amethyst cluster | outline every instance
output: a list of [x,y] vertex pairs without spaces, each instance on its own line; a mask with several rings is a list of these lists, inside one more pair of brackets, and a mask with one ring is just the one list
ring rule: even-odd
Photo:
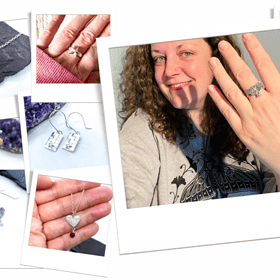
[[[55,110],[59,110],[65,103],[31,103],[31,96],[27,96],[29,97],[24,97],[24,102],[26,122],[27,131],[34,127],[43,121],[47,119],[50,114]],[[19,120],[15,119],[5,119],[0,121],[0,138],[4,139],[0,148],[7,151],[17,153],[23,153],[22,144],[20,124]]]
[[47,119],[50,114],[55,110],[57,110],[61,108],[64,104],[65,103],[31,103],[31,96],[27,96],[29,97],[24,97],[25,116],[26,120],[26,125],[27,131],[34,127],[46,119]]
[[22,144],[21,135],[20,124],[19,120],[15,119],[3,119],[5,120],[0,120],[0,138],[4,139],[3,140],[3,142],[0,148],[1,148],[8,151],[16,153],[22,153]]

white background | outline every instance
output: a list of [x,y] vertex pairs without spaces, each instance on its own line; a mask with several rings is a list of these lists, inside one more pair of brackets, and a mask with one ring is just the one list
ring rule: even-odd
[[[118,251],[117,236],[115,233],[108,279],[247,279],[279,279],[280,239],[275,239],[210,246],[137,254],[119,256]],[[142,0],[138,2],[125,0],[112,1],[93,1],[85,0],[80,2],[71,0],[55,1],[16,0],[12,2],[6,2],[0,13],[1,19],[10,15],[19,16],[34,9],[59,9],[67,13],[71,13],[85,10],[89,13],[94,13],[96,8],[107,8],[115,12],[116,35],[136,36],[137,33],[149,32],[151,27],[163,31],[171,31],[175,28],[188,28],[218,24],[240,24],[244,21],[257,20],[266,20],[271,18],[273,14],[272,10],[278,1],[269,1],[257,2],[252,0],[246,1],[241,0],[231,1],[155,1]],[[45,269],[13,269],[0,270],[1,279],[12,279],[16,277],[31,279],[101,279],[103,278]],[[169,226],[168,219],[165,226]],[[279,224],[279,219],[274,221]]]

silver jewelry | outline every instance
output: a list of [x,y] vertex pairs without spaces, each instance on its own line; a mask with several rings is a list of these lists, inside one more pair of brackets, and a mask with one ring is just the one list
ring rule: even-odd
[[54,110],[49,116],[48,118],[50,123],[55,129],[57,131],[52,132],[52,133],[48,139],[45,145],[45,149],[46,148],[50,150],[55,152],[59,146],[61,142],[63,137],[63,133],[62,131],[57,129],[52,123],[50,119],[53,115],[55,112],[59,112],[63,114],[65,119],[66,125],[68,128],[67,121],[65,114],[61,111],[57,110]]
[[66,142],[64,143],[63,148],[64,149],[71,152],[74,152],[77,145],[81,137],[80,138],[80,133],[81,132],[77,131],[69,125],[69,118],[72,114],[76,113],[82,116],[83,121],[86,129],[93,129],[91,128],[86,127],[86,125],[83,117],[80,113],[76,112],[73,112],[69,114],[67,118],[67,127],[72,129],[73,131],[74,129],[74,133],[70,133],[67,138]]
[[0,226],[3,226],[3,224],[1,220],[2,217],[4,216],[5,210],[2,206],[0,209]]
[[262,82],[261,81],[257,81],[259,82],[257,83],[253,86],[245,91],[245,93],[249,96],[256,95],[257,97],[261,96],[260,91],[263,87],[264,89],[264,86]]
[[22,33],[18,33],[18,34],[2,45],[1,44],[0,49],[4,48],[5,47],[15,40],[22,35]]
[[4,189],[2,190],[0,190],[0,194],[7,196],[15,200],[19,198],[20,197],[13,197],[7,194],[3,193]]
[[72,215],[68,215],[66,218],[67,222],[69,223],[72,228],[72,232],[70,233],[70,237],[73,238],[75,237],[75,227],[79,224],[80,220],[80,217],[77,215],[76,214],[77,211],[79,206],[82,199],[83,194],[85,190],[83,190],[79,200],[76,208],[74,212],[74,210],[72,194],[71,192],[71,203]]
[[[3,226],[3,222],[1,220],[4,215],[5,211],[5,210],[2,206],[0,209],[0,226]],[[4,189],[2,190],[0,190],[0,194],[5,195],[15,200],[19,198],[17,197],[13,197],[7,194],[3,193]]]
[[79,47],[76,48],[76,51],[73,47],[69,47],[69,50],[71,50],[67,53],[72,54],[73,54],[76,59],[77,56],[82,57],[82,54],[78,51]]

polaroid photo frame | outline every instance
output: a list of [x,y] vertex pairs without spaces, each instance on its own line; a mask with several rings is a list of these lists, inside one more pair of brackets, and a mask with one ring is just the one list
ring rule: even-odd
[[245,22],[239,25],[223,25],[204,28],[190,28],[186,30],[180,30],[170,27],[170,31],[160,35],[158,29],[148,34],[127,38],[106,38],[102,40],[97,39],[101,79],[107,83],[102,83],[103,100],[112,180],[113,187],[120,254],[124,254],[189,247],[271,238],[280,236],[280,226],[277,222],[280,199],[280,194],[278,193],[206,201],[202,202],[127,209],[124,188],[121,157],[120,153],[113,81],[112,76],[112,65],[110,59],[110,49],[152,43],[209,37],[222,35],[273,30],[278,30],[280,26],[280,21],[275,19],[255,22]]
[[[63,146],[66,141],[68,134],[74,131],[66,127],[65,120],[63,114],[57,112],[57,117],[53,124],[62,130],[64,137],[57,151],[55,152],[48,150],[44,147],[51,134],[55,130],[51,125],[47,119],[38,125],[32,128],[33,132],[31,149],[28,143],[28,135],[26,125],[26,121],[24,103],[24,97],[31,96],[30,92],[19,92],[18,99],[21,126],[22,142],[23,146],[25,167],[28,192],[30,192],[30,177],[34,169],[51,170],[61,176],[74,179],[86,180],[92,173],[96,172],[96,168],[100,169],[102,176],[107,179],[102,183],[110,183],[111,181],[108,154],[106,140],[105,126],[103,116],[103,107],[101,103],[82,103],[80,102],[67,104],[60,109],[68,116],[72,112],[77,112],[81,114],[83,118],[78,114],[74,115],[69,118],[69,122],[71,126],[81,132],[79,142],[74,152],[64,150]],[[83,117],[87,127],[92,129],[84,128]]]
[[[0,98],[2,102],[0,104],[0,109],[5,112],[10,109],[5,104],[7,101],[9,106],[11,105],[10,103],[16,100],[16,96],[19,91],[30,90],[31,88],[31,63],[17,73],[13,75],[5,77],[4,81],[0,83]],[[16,16],[8,16],[0,20],[8,24],[12,28],[21,33],[30,37],[30,32],[28,18],[28,14],[24,14]],[[13,109],[13,106],[10,108]]]
[[[0,268],[27,268],[24,266],[20,265],[20,260],[23,236],[27,209],[28,195],[26,191],[22,188],[13,180],[1,174],[0,179],[0,208],[4,208],[4,215],[0,219],[2,223],[0,227]],[[13,170],[13,172],[19,172],[20,174],[24,174],[23,170]],[[9,169],[1,170],[2,171],[10,171]]]
[[31,43],[32,57],[32,77],[31,81],[32,87],[32,102],[102,102],[101,85],[100,83],[92,84],[36,84],[36,43],[37,39],[36,24],[36,15],[68,14],[66,15],[91,14],[110,14],[111,18],[110,19],[111,24],[110,28],[111,36],[115,33],[115,21],[114,16],[112,11],[108,10],[93,9],[89,12],[90,11],[81,11],[78,9],[72,12],[68,9],[63,11],[45,11],[47,10],[39,11],[32,11],[31,20],[31,29],[32,39]]
[[[38,175],[45,175],[51,177],[66,178],[57,175],[57,173],[44,171],[35,169],[33,173],[31,189],[26,219],[26,224],[24,234],[20,264],[23,265],[41,268],[46,268],[58,270],[106,277],[108,273],[111,254],[113,232],[112,223],[110,222],[111,214],[105,217],[97,222],[101,230],[100,235],[96,234],[93,238],[104,243],[106,247],[104,256],[91,255],[73,252],[63,251],[43,248],[28,246],[29,236],[31,225],[33,206],[35,198]],[[92,173],[90,181],[100,183],[105,186],[112,187],[107,184],[102,182],[107,181],[107,174],[103,173],[103,174]],[[114,211],[112,206],[111,213]]]

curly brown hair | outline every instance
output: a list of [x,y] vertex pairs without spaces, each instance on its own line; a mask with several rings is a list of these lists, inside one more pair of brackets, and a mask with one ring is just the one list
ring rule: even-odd
[[[176,133],[183,130],[182,124],[188,122],[188,117],[183,109],[175,109],[172,105],[161,92],[155,79],[154,62],[151,53],[151,49],[150,45],[139,45],[130,47],[127,51],[121,76],[122,81],[120,85],[122,109],[118,115],[124,119],[124,123],[131,115],[139,109],[148,114],[150,118],[150,125],[155,131],[160,133],[172,144],[176,144]],[[210,144],[214,152],[221,153],[230,154],[240,162],[246,159],[249,151],[236,135],[211,98],[207,93],[202,113],[203,119],[201,126],[203,134],[211,136]],[[230,68],[218,49],[218,43],[223,40],[228,41],[234,48],[241,57],[241,51],[237,44],[236,39],[232,36],[220,36],[214,37],[204,38],[211,48],[212,52],[212,57],[217,57],[221,62],[227,72],[236,84],[241,88]],[[214,77],[212,84],[222,90]]]

